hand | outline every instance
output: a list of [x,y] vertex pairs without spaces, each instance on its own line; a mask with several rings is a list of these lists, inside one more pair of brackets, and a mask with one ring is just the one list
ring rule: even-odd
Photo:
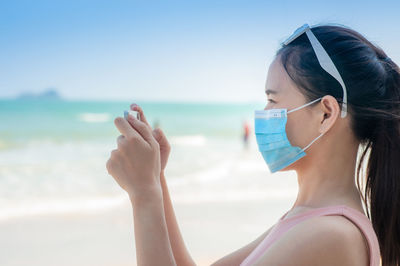
[[143,122],[129,115],[128,121],[121,117],[117,117],[114,122],[121,135],[117,139],[118,148],[112,151],[110,158],[106,164],[108,172],[124,190],[128,193],[131,198],[146,196],[152,197],[155,193],[162,193],[159,176],[161,171],[160,156],[160,148],[158,143],[153,136],[150,128]]
[[130,105],[131,110],[139,112],[140,120],[143,122],[152,130],[152,134],[159,144],[160,150],[160,152],[161,172],[163,172],[166,166],[169,156],[171,149],[171,147],[165,135],[161,129],[162,128],[156,128],[153,131],[146,118],[141,107],[136,104],[131,104],[131,107]]

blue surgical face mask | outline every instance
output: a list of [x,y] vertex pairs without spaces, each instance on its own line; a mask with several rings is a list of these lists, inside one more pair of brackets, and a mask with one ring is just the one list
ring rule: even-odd
[[288,140],[286,132],[287,114],[299,110],[320,100],[322,97],[289,111],[286,109],[279,109],[257,110],[255,112],[255,131],[258,148],[269,168],[271,173],[277,172],[298,160],[306,155],[304,151],[308,148],[319,138],[324,134],[322,133],[308,144],[307,146],[302,149],[300,147],[292,146]]

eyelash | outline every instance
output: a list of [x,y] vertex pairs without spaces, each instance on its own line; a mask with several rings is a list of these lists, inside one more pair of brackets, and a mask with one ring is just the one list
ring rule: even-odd
[[276,103],[274,100],[270,99],[268,99],[268,102],[275,103]]

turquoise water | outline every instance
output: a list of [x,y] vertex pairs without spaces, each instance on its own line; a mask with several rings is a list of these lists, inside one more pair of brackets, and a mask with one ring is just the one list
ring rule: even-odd
[[[51,212],[60,212],[77,209],[84,207],[90,209],[113,205],[124,197],[124,193],[107,173],[105,165],[111,151],[116,148],[116,139],[120,134],[113,124],[114,117],[123,116],[123,111],[129,109],[130,102],[118,102],[18,100],[0,100],[0,219]],[[243,150],[242,135],[242,127],[245,119],[253,127],[253,113],[255,109],[262,109],[264,104],[194,104],[151,102],[137,102],[143,109],[150,124],[153,125],[157,122],[164,131],[172,147],[171,153],[166,172],[172,185],[179,184],[180,180],[201,179],[206,183],[224,176],[236,162],[235,156]],[[237,189],[241,188],[239,183]]]
[[[114,137],[118,133],[113,123],[113,119],[117,116],[122,116],[124,110],[129,109],[130,102],[55,101],[25,100],[0,100],[0,148],[3,149],[11,147],[24,145],[32,141],[48,140],[58,142],[68,142],[76,140],[99,140]],[[199,134],[209,136],[234,138],[241,136],[242,123],[245,118],[251,123],[254,108],[263,109],[262,104],[198,104],[136,102],[143,108],[148,121],[152,126],[157,121],[166,133],[173,136],[177,136]]]

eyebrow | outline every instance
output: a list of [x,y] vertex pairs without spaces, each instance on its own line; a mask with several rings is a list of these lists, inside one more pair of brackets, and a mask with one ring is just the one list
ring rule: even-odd
[[278,92],[274,90],[267,90],[264,92],[268,95],[269,94],[277,94]]

